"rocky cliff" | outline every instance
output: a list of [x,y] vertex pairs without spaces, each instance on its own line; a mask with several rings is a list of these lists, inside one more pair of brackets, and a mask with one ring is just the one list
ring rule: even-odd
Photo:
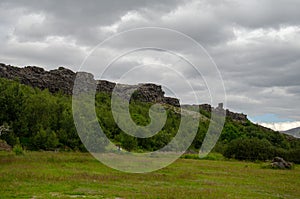
[[[237,121],[244,122],[248,120],[246,115],[242,113],[237,113],[229,111],[231,110],[226,109],[225,112],[226,110],[226,116],[231,119]],[[203,104],[199,105],[199,108],[208,112],[210,112],[214,109],[224,111],[223,107],[223,103],[221,103],[217,106],[219,107],[213,108],[211,105],[207,104]]]
[[[50,92],[55,93],[60,91],[66,94],[71,95],[73,91],[74,80],[75,80],[77,74],[70,70],[63,67],[59,67],[58,69],[47,71],[42,68],[34,66],[29,66],[22,68],[7,65],[0,63],[0,78],[5,78],[14,80],[18,81],[23,84],[42,89],[48,89]],[[134,89],[138,89],[134,97],[139,100],[145,102],[155,102],[168,104],[174,106],[179,106],[179,100],[175,98],[165,97],[164,94],[165,94],[160,85],[153,84],[147,83],[148,84],[130,85],[125,85],[127,90]],[[104,80],[97,80],[97,91],[111,93],[117,84],[115,83]],[[94,77],[91,74],[85,73],[88,78]]]
[[[0,78],[5,78],[9,79],[16,80],[23,84],[42,89],[48,89],[50,92],[55,93],[60,91],[68,95],[71,95],[73,91],[74,80],[75,80],[77,74],[70,70],[63,67],[59,67],[58,69],[47,71],[42,68],[34,66],[29,66],[22,68],[12,66],[3,64],[0,63]],[[156,84],[146,83],[147,84],[132,85],[118,84],[118,88],[122,90],[122,97],[126,98],[130,98],[132,91],[136,90],[131,98],[141,101],[146,102],[152,102],[168,104],[176,107],[180,106],[178,99],[164,96],[165,94],[161,86]],[[89,79],[89,81],[96,81],[97,87],[97,92],[103,92],[112,93],[113,89],[116,87],[116,83],[105,80],[94,80],[92,74],[80,72],[83,75],[84,79]],[[237,121],[247,121],[247,115],[240,113],[236,113],[232,112],[227,109],[226,112],[227,117]],[[214,108],[208,104],[203,104],[198,107],[209,112]],[[223,111],[223,104],[221,103],[215,109],[219,109]]]
[[67,94],[72,94],[72,90],[73,84],[76,74],[72,71],[68,69],[61,67],[54,70],[46,71],[42,68],[34,66],[29,66],[22,68],[15,67],[10,65],[0,64],[0,77],[14,80],[18,81],[23,84],[42,89],[47,89],[53,93],[57,92],[61,90],[63,92]]

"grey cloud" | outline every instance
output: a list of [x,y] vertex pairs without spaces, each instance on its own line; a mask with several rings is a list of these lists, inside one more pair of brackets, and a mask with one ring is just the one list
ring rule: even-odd
[[[17,8],[23,10],[23,16],[14,16],[17,18],[32,14],[39,14],[45,17],[44,21],[41,25],[34,24],[33,29],[39,33],[34,34],[30,31],[25,30],[17,26],[14,33],[23,41],[39,39],[41,40],[50,35],[65,36],[72,36],[77,39],[78,42],[82,44],[96,45],[104,37],[98,37],[99,32],[96,31],[98,27],[111,24],[118,20],[129,11],[140,9],[146,7],[153,7],[158,10],[167,10],[171,9],[169,5],[171,1],[165,1],[162,3],[159,1],[140,1],[136,0],[122,1],[115,0],[109,1],[99,1],[95,0],[83,1],[75,1],[71,0],[61,1],[44,1],[30,0],[28,1],[2,1],[0,6],[5,9],[11,9],[13,10]],[[176,6],[176,0],[171,4]]]
[[[218,66],[223,77],[228,97],[228,107],[236,111],[241,111],[252,116],[259,114],[272,113],[277,114],[282,117],[300,119],[297,107],[300,96],[299,88],[300,84],[300,53],[299,32],[300,22],[299,1],[285,0],[273,1],[269,0],[257,1],[219,1],[215,0],[191,1],[141,1],[137,0],[121,1],[42,1],[33,0],[29,1],[0,1],[0,37],[2,44],[0,51],[1,61],[9,64],[26,65],[38,65],[49,68],[64,65],[76,70],[88,52],[97,44],[113,34],[133,28],[148,26],[155,26],[174,29],[182,32],[196,40],[206,48]],[[147,47],[163,46],[167,49],[174,49],[183,56],[190,56],[192,60],[198,63],[204,74],[210,79],[211,72],[207,61],[186,42],[175,38],[157,37],[151,31],[146,35],[134,34],[131,38],[119,39],[104,49],[98,50],[105,58],[125,51],[141,42],[149,41]],[[209,102],[206,85],[195,71],[182,62],[175,63],[176,59],[166,56],[158,61],[166,63],[171,63],[173,68],[184,75],[194,86],[200,97],[201,102]],[[134,66],[140,64],[140,57],[148,58],[155,55],[145,52],[127,59],[120,60],[105,78],[114,80]],[[192,93],[185,90],[180,81],[166,71],[158,73],[145,69],[144,76],[158,83],[160,79],[178,86],[178,92],[188,100]],[[92,57],[90,61],[92,65],[88,70],[97,71],[105,61]],[[144,80],[140,71],[132,76],[136,82]],[[123,19],[130,12],[135,13],[137,18],[129,19]],[[247,35],[240,39],[237,30]],[[298,30],[284,29],[291,26]],[[155,52],[163,54],[163,50]]]
[[300,2],[296,0],[280,0],[276,1],[268,0],[261,1],[257,0],[251,1],[233,1],[226,5],[231,5],[222,10],[222,15],[229,18],[232,22],[240,25],[246,27],[252,28],[256,28],[265,27],[263,28],[272,27],[278,27],[282,24],[287,25],[299,25],[299,21],[300,13],[297,11],[300,5]]

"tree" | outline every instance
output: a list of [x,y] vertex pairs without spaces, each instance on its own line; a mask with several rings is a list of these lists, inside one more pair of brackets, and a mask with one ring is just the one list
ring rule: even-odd
[[38,132],[33,138],[32,141],[32,145],[34,148],[35,149],[52,150],[56,148],[57,147],[59,142],[57,137],[55,133],[55,132],[48,128],[47,130],[41,129]]
[[271,159],[274,155],[272,148],[272,145],[265,139],[261,140],[257,138],[239,138],[230,142],[227,148],[225,149],[224,156],[228,158],[233,158],[241,160],[266,160]]

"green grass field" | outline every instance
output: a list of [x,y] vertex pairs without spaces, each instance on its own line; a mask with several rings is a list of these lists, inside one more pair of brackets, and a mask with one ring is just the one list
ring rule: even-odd
[[23,156],[17,156],[12,153],[4,152],[0,152],[0,198],[117,198],[300,198],[300,166],[297,164],[293,170],[283,170],[263,169],[261,163],[255,163],[232,161],[222,161],[202,160],[180,159],[166,168],[160,170],[155,172],[144,174],[135,174],[123,173],[109,168],[99,162],[87,153],[65,153],[43,152],[28,152]]

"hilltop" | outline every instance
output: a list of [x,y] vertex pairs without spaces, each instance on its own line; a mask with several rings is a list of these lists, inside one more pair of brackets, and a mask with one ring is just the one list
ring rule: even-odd
[[[0,105],[1,109],[0,116],[0,126],[8,126],[7,130],[0,135],[0,139],[5,140],[10,146],[19,145],[30,150],[86,150],[78,136],[73,120],[72,109],[72,89],[76,75],[73,71],[62,67],[54,70],[47,71],[42,68],[31,66],[20,68],[0,63]],[[116,84],[105,80],[94,80],[97,84],[97,90],[95,98],[95,107],[98,120],[93,122],[98,122],[106,135],[111,141],[129,151],[143,152],[148,151],[154,151],[163,147],[170,142],[177,133],[182,115],[179,110],[179,100],[166,96],[160,85],[150,83],[135,85],[122,85],[125,91],[124,97],[128,97],[125,92],[138,88],[130,100],[130,116],[137,125],[145,126],[150,123],[149,110],[153,103],[160,103],[165,107],[167,115],[166,123],[158,133],[149,138],[137,138],[124,133],[115,122],[111,109],[111,93]],[[232,112],[226,109],[226,119],[223,130],[218,141],[213,150],[229,158],[252,160],[266,160],[271,159],[275,156],[280,156],[290,161],[300,162],[300,140],[295,138],[252,123],[245,114]],[[190,126],[183,130],[188,136],[189,128],[198,128],[196,136],[188,151],[192,153],[197,153],[201,146],[211,120],[210,116],[213,109],[224,110],[222,103],[215,108],[208,104],[196,105],[182,105],[185,114],[193,114],[196,109],[200,108],[200,115],[199,126]],[[86,73],[86,76],[92,77],[91,74]],[[175,143],[180,147],[183,143]],[[82,104],[83,109],[86,104]]]
[[[77,74],[71,70],[64,67],[60,67],[56,69],[48,71],[40,67],[34,66],[27,66],[22,68],[4,64],[0,62],[0,77],[12,80],[16,80],[22,84],[41,89],[41,90],[48,89],[52,93],[62,92],[67,95],[72,95],[74,82]],[[161,85],[157,85],[152,83],[142,83],[138,85],[129,85],[121,84],[124,89],[124,95],[132,89],[138,89],[134,97],[134,98],[142,102],[157,103],[167,104],[173,106],[178,107],[180,106],[179,99],[174,98],[165,96],[165,93],[162,89]],[[96,91],[99,92],[112,93],[112,92],[116,85],[116,83],[105,80],[95,80],[97,85]],[[247,115],[240,113],[236,113],[232,112],[227,109],[226,112],[227,117],[240,121],[247,121]],[[182,106],[186,108],[195,106],[210,113],[213,108],[210,104],[202,104],[200,105],[188,105]],[[93,75],[89,73],[83,72],[79,72],[87,74],[84,76],[93,78]],[[218,108],[224,109],[222,103],[220,103]]]
[[[76,73],[69,69],[62,67],[53,70],[47,71],[42,68],[35,66],[27,66],[23,68],[13,66],[0,63],[0,77],[13,80],[16,80],[23,84],[41,89],[41,90],[48,89],[52,93],[56,93],[60,91],[67,95],[71,95],[73,90],[74,81],[76,77],[77,73]],[[137,86],[131,85],[123,85],[133,89],[136,88],[138,89],[138,97],[140,101],[149,102],[159,102],[168,104],[174,106],[179,106],[179,100],[175,98],[165,97],[164,94],[165,94],[160,85],[157,85],[149,83],[145,83]],[[111,93],[115,87],[116,83],[105,80],[96,80],[97,87],[96,92],[102,92]],[[93,76],[94,75],[84,72],[79,73],[85,73],[87,77]]]

